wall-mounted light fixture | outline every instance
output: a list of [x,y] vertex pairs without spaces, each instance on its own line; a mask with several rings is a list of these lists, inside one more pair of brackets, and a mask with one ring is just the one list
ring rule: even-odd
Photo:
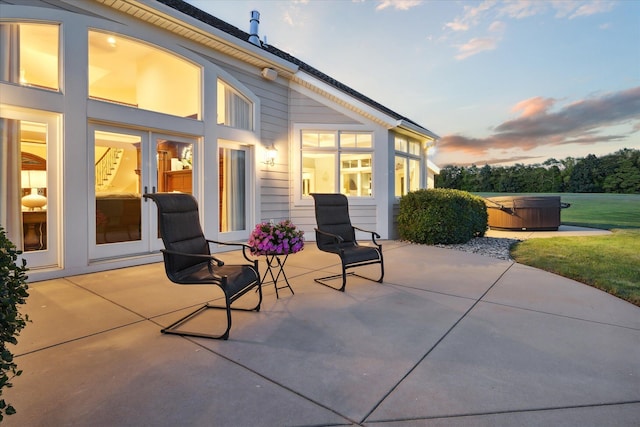
[[277,151],[274,145],[272,144],[266,149],[265,156],[265,161],[264,163],[270,166],[274,166],[275,164],[275,160],[277,156]]
[[262,69],[261,74],[263,78],[267,80],[272,81],[276,80],[276,79],[278,75],[277,71],[271,68],[266,68],[266,67]]

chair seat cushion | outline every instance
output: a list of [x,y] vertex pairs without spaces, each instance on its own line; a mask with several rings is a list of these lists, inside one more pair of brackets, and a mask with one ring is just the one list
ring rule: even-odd
[[252,266],[246,265],[225,265],[221,267],[214,267],[214,272],[215,276],[210,273],[207,263],[202,263],[182,271],[176,275],[174,281],[183,284],[221,284],[220,280],[217,276],[228,276],[227,285],[225,291],[228,295],[233,296],[258,280],[258,276]]
[[[363,262],[369,261],[380,260],[380,255],[379,251],[375,248],[366,246],[349,246],[341,248],[344,250],[343,263],[346,265]],[[330,252],[339,253],[338,251],[333,250]]]

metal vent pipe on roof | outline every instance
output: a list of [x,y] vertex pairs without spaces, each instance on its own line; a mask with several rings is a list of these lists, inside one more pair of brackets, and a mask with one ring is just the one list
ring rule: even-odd
[[251,11],[250,28],[250,33],[249,42],[257,46],[261,47],[261,43],[258,34],[259,20],[260,16],[259,12],[254,10],[255,11]]

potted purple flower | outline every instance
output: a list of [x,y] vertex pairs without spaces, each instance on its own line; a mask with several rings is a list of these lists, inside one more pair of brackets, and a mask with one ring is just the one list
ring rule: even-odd
[[287,255],[301,251],[304,247],[304,232],[300,230],[289,220],[284,220],[278,223],[264,222],[257,224],[251,233],[248,243],[251,247],[250,251],[254,255]]

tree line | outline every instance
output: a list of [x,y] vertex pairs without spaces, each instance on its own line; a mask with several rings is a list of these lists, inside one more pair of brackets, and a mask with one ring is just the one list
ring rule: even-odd
[[435,178],[435,188],[448,188],[474,192],[501,192],[524,193],[528,192],[553,193],[563,192],[580,193],[640,193],[640,150],[625,148],[614,153],[598,157],[592,154],[582,158],[568,157],[562,160],[551,158],[540,164],[504,166],[445,166]]

